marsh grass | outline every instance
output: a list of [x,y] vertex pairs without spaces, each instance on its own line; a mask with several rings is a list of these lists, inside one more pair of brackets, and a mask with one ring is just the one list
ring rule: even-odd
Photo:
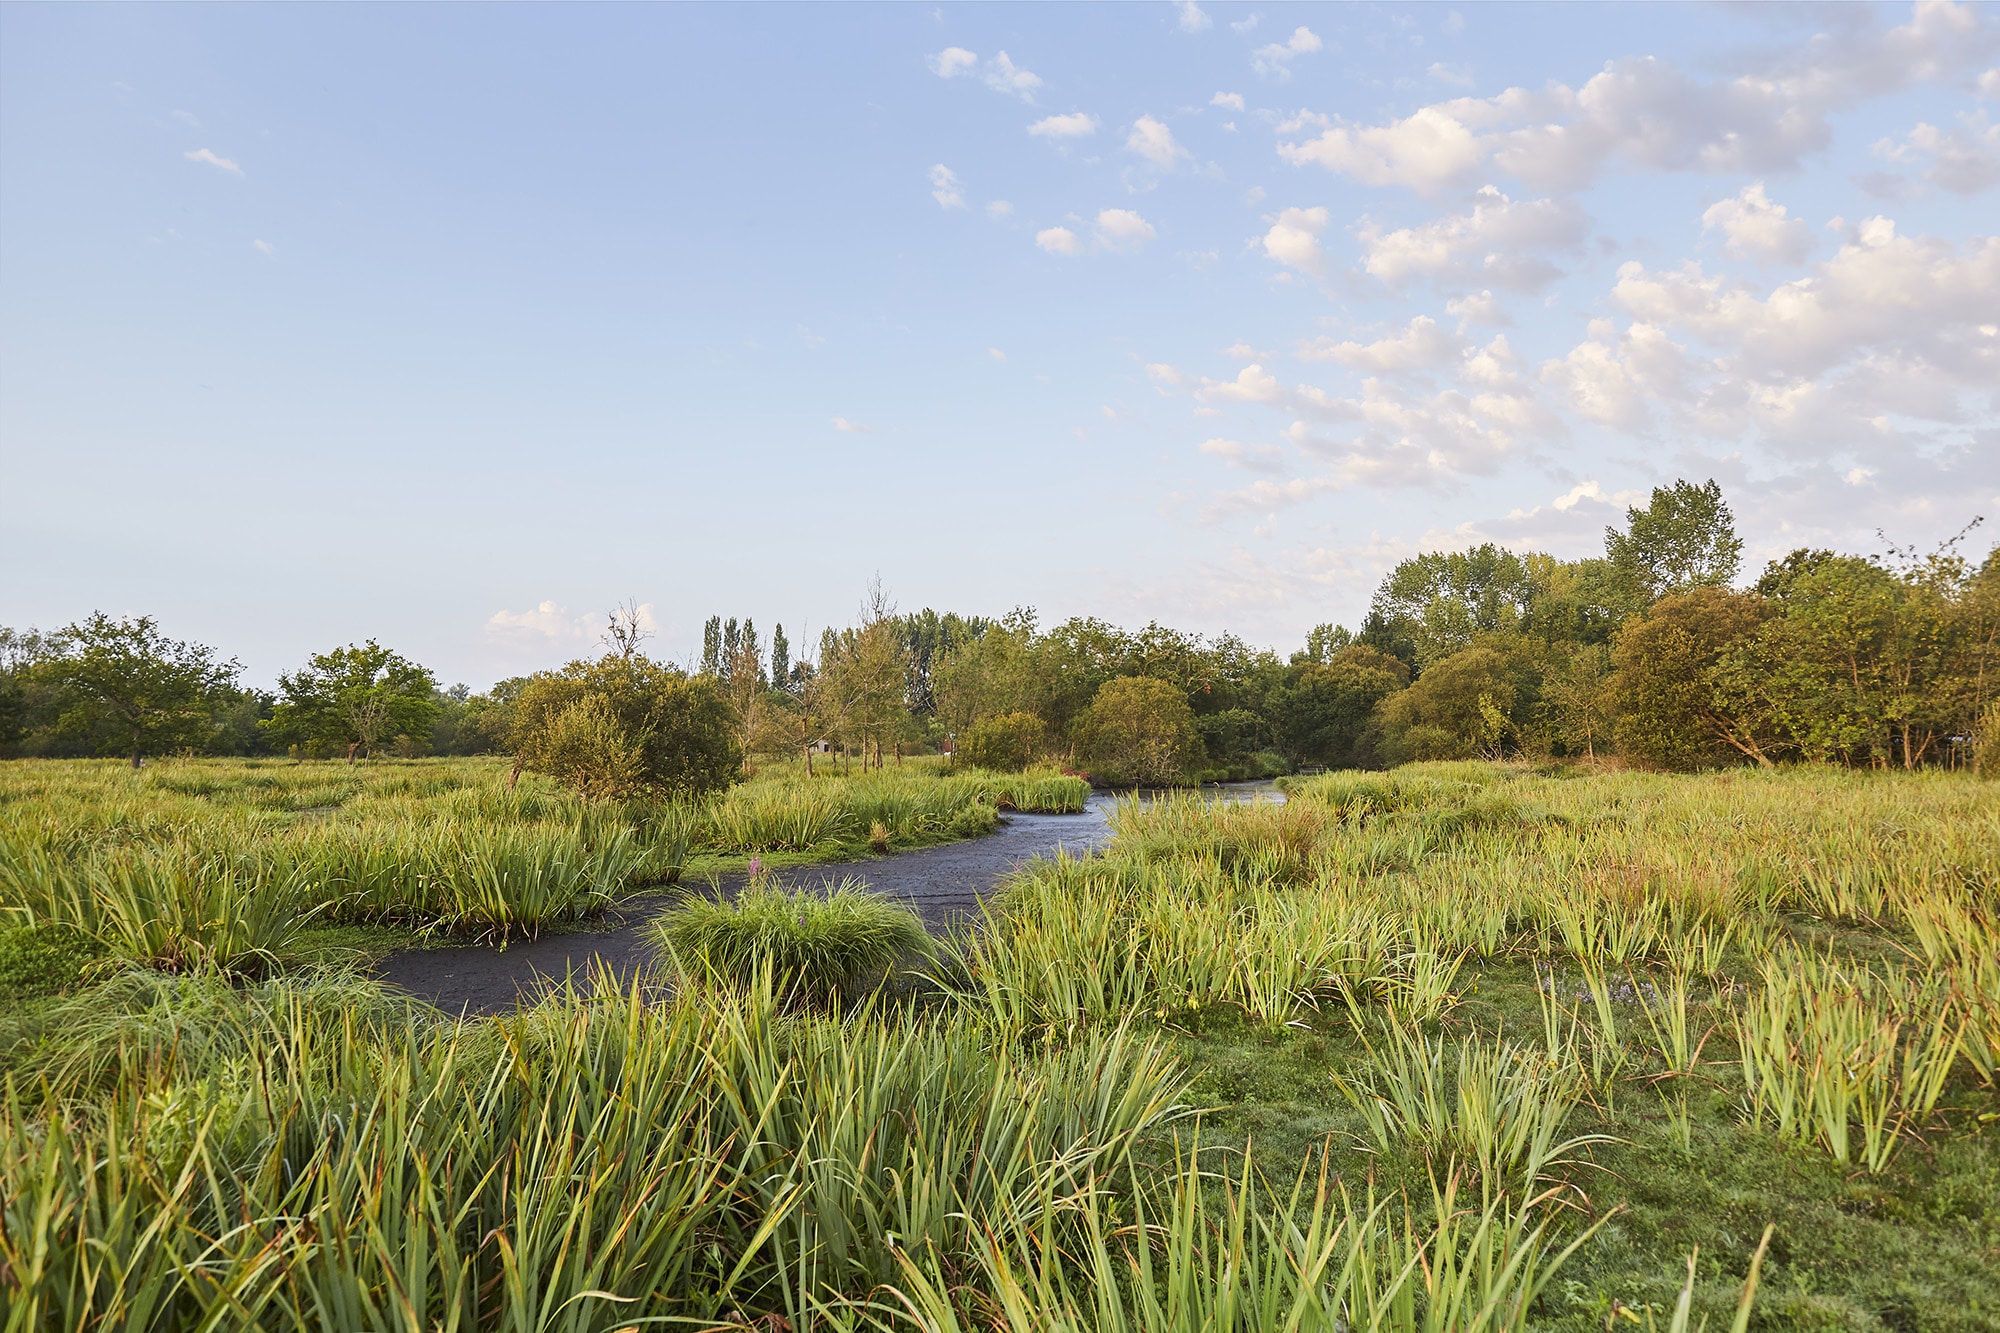
[[727,902],[691,896],[648,924],[647,931],[665,947],[679,974],[695,983],[709,982],[740,989],[755,986],[768,974],[784,995],[809,1004],[836,998],[851,999],[874,990],[934,954],[931,938],[913,912],[897,901],[867,891],[857,879],[844,879],[824,892],[782,888],[760,877]]
[[771,987],[649,1004],[640,992],[557,996],[506,1021],[462,1025],[360,996],[342,979],[236,988],[213,976],[166,979],[93,997],[90,1023],[44,1079],[11,1081],[0,1129],[0,1241],[10,1327],[611,1329],[637,1317],[733,1328],[764,1311],[794,1322],[895,1278],[904,1253],[965,1272],[988,1234],[1055,1227],[1129,1168],[1135,1142],[1174,1119],[1182,1075],[1157,1045],[1114,1030],[1047,1057],[1018,1056],[966,1023],[786,1018]]
[[599,913],[626,894],[679,880],[693,860],[771,852],[840,859],[991,832],[1001,807],[1080,810],[1087,785],[1058,773],[950,774],[923,767],[844,779],[775,777],[745,783],[709,804],[586,802],[531,778],[513,787],[504,761],[384,761],[359,767],[252,760],[165,762],[136,773],[113,764],[25,762],[0,767],[0,923],[72,925],[119,957],[160,967],[264,971],[297,946],[300,928],[366,926],[500,943]]
[[[1984,1329],[2000,1297],[1991,1262],[2000,1049],[2000,797],[1955,774],[1556,775],[1471,763],[1292,780],[1287,804],[1118,803],[1108,852],[1023,866],[972,929],[938,951],[862,967],[814,936],[798,899],[700,907],[726,926],[683,950],[678,984],[577,987],[504,1019],[454,1023],[347,974],[270,974],[255,948],[130,945],[182,971],[124,971],[96,939],[57,995],[0,1023],[0,1264],[8,1265],[7,1318],[19,1327],[523,1328],[1062,1329],[1694,1329],[1768,1327]],[[478,766],[359,769],[360,788],[323,810],[307,778],[151,786],[111,770],[25,765],[0,775],[0,909],[19,924],[103,911],[87,868],[150,855],[252,859],[325,913],[438,920],[459,910],[452,849],[479,844],[514,900],[457,929],[557,912],[564,883],[593,900],[713,859],[706,812],[591,807]],[[773,773],[757,783],[832,794],[789,830],[776,800],[729,836],[801,839],[844,819],[833,848],[939,837],[1013,799],[983,777],[919,764],[862,780]],[[874,999],[889,969],[926,972],[936,984]]]

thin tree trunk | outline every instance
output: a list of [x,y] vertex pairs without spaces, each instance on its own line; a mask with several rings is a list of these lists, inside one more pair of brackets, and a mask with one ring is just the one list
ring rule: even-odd
[[141,766],[141,730],[135,723],[133,735],[131,759],[131,765],[134,770],[138,770]]
[[803,748],[806,775],[809,779],[813,776],[812,759],[812,746],[809,741]]

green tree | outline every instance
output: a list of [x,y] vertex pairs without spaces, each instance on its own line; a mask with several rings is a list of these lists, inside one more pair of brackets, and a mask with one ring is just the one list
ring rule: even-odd
[[1566,753],[1596,759],[1599,749],[1609,747],[1616,719],[1616,702],[1612,686],[1610,649],[1600,643],[1579,643],[1541,676],[1538,709],[1549,742]]
[[1093,774],[1113,783],[1166,784],[1180,782],[1202,752],[1193,714],[1183,691],[1163,680],[1134,676],[1105,681],[1076,725],[1077,752]]
[[1330,623],[1323,623],[1316,626],[1308,633],[1303,650],[1293,654],[1291,660],[1293,665],[1316,664],[1326,664],[1339,652],[1354,643],[1354,634],[1344,626]]
[[203,645],[165,638],[149,616],[115,620],[100,612],[53,634],[36,671],[61,692],[58,730],[87,737],[100,753],[125,753],[136,769],[144,756],[180,747],[207,749],[216,734],[215,711],[228,702],[240,666],[233,660],[218,661],[213,650]]
[[997,771],[1021,771],[1040,758],[1047,743],[1042,721],[1033,713],[1021,711],[984,719],[971,729],[960,750],[961,757],[972,766]]
[[400,734],[427,745],[431,726],[440,711],[436,679],[429,670],[370,640],[361,645],[350,645],[313,656],[302,670],[279,678],[281,699],[262,726],[277,744],[301,746],[316,752],[344,748],[350,765],[358,753],[372,755],[380,745]]
[[1498,756],[1519,736],[1514,713],[1530,690],[1523,662],[1489,643],[1464,649],[1432,665],[1407,688],[1384,697],[1376,712],[1381,757],[1388,763]]
[[696,797],[726,788],[741,776],[742,756],[735,714],[713,676],[692,677],[642,656],[625,657],[613,654],[594,662],[573,661],[560,671],[538,673],[529,679],[513,705],[515,772],[540,771],[588,797],[621,799]]
[[1658,600],[1643,617],[1625,623],[1612,649],[1613,695],[1618,711],[1614,732],[1620,753],[1643,764],[1686,772],[1746,757],[1769,767],[1779,741],[1754,707],[1721,687],[1717,664],[1755,635],[1771,611],[1763,598],[1716,587],[1699,587]]
[[1351,644],[1338,649],[1323,663],[1309,662],[1298,669],[1293,682],[1274,697],[1274,710],[1280,744],[1293,763],[1316,764],[1332,768],[1367,767],[1375,760],[1370,742],[1372,716],[1378,703],[1409,684],[1410,670],[1401,660],[1365,644]]
[[1628,532],[1605,529],[1606,556],[1614,568],[1649,600],[1703,586],[1727,586],[1740,570],[1742,544],[1734,532],[1733,516],[1712,478],[1699,486],[1679,479],[1670,487],[1654,488],[1648,508],[1627,507]]
[[1039,701],[1032,682],[1035,623],[1033,610],[1017,608],[997,623],[989,624],[981,634],[960,639],[932,667],[932,683],[937,719],[950,731],[965,736],[981,719],[1017,711],[1035,711]]
[[908,694],[908,655],[900,624],[878,584],[872,585],[861,626],[824,638],[820,666],[830,698],[827,712],[843,720],[846,733],[859,743],[865,764],[870,743],[874,744],[876,768],[881,768],[883,741],[903,739],[909,729]]
[[789,643],[781,624],[774,625],[771,649],[770,683],[773,688],[783,690],[792,688],[792,667]]
[[2000,587],[2000,574],[1974,572],[1947,548],[1927,558],[1900,551],[1900,570],[1874,559],[1800,551],[1773,565],[1759,584],[1775,589],[1769,603],[1777,610],[1750,639],[1734,647],[1716,666],[1717,686],[1737,711],[1749,714],[1811,759],[1915,768],[1935,756],[1950,737],[1972,734],[1985,703],[2000,631],[1992,587]]
[[1459,552],[1427,553],[1399,562],[1375,595],[1360,640],[1401,659],[1418,672],[1471,645],[1478,635],[1515,630],[1529,613],[1539,589],[1528,559],[1490,543]]

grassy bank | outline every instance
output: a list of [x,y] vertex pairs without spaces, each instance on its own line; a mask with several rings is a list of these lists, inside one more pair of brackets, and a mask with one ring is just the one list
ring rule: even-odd
[[[544,1328],[734,1327],[966,1329],[1689,1329],[1985,1330],[2000,1312],[2000,933],[2000,802],[1992,786],[1944,774],[1545,775],[1492,765],[1443,765],[1292,781],[1287,804],[1124,803],[1109,853],[1032,865],[1011,882],[982,933],[916,948],[856,904],[818,914],[759,899],[737,923],[713,905],[676,939],[714,962],[610,996],[559,995],[508,1019],[453,1022],[344,974],[104,968],[7,1027],[0,1171],[11,1321],[25,1327]],[[897,996],[818,1010],[756,957],[809,957],[845,977],[868,970],[838,950],[850,915],[930,978]]]
[[505,760],[462,759],[343,764],[211,760],[159,763],[137,773],[109,761],[17,762],[0,766],[0,926],[61,926],[92,940],[108,954],[175,971],[198,966],[260,976],[331,938],[369,942],[415,933],[500,941],[591,917],[629,894],[698,873],[736,869],[755,856],[776,863],[851,859],[991,832],[1001,809],[1080,810],[1086,787],[1058,774],[947,774],[920,768],[847,777],[762,774],[701,805],[584,803],[529,775],[511,786]]

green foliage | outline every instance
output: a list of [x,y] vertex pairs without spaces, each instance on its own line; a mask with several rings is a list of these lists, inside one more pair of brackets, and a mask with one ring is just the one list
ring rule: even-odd
[[1386,697],[1378,710],[1381,731],[1380,754],[1391,763],[1498,756],[1517,741],[1518,730],[1513,717],[1525,694],[1522,663],[1490,646],[1466,648],[1432,665],[1407,689]]
[[640,656],[609,655],[596,662],[573,662],[559,672],[540,672],[528,681],[515,703],[514,752],[519,768],[548,774],[569,789],[593,799],[682,799],[722,790],[740,778],[742,751],[737,736],[738,720],[713,678],[693,677]]
[[20,1002],[60,994],[76,987],[83,980],[86,966],[103,955],[103,949],[90,936],[72,926],[49,922],[33,925],[0,927],[0,995]]
[[1046,743],[1043,723],[1034,713],[1019,711],[989,718],[976,724],[964,738],[959,752],[969,765],[999,772],[1018,772],[1028,767],[1041,757]]
[[1278,735],[1284,750],[1298,762],[1333,767],[1367,767],[1374,759],[1370,727],[1376,705],[1408,685],[1409,669],[1401,660],[1368,645],[1356,644],[1340,648],[1324,663],[1301,664],[1292,683],[1275,694]]
[[1611,565],[1649,600],[1690,591],[1697,587],[1726,587],[1740,570],[1742,545],[1733,528],[1733,517],[1715,480],[1698,485],[1680,479],[1670,487],[1655,488],[1647,509],[1627,508],[1628,532],[1606,528],[1606,553]]
[[1811,760],[1918,766],[1954,736],[1971,733],[1990,690],[1996,639],[2000,633],[2000,577],[1987,588],[1957,560],[1933,560],[1898,573],[1870,559],[1795,552],[1770,601],[1774,614],[1717,665],[1717,685],[1738,712],[1791,751]]
[[780,990],[811,1003],[833,996],[856,997],[894,978],[900,969],[932,954],[931,939],[914,913],[901,903],[865,890],[858,880],[845,879],[824,892],[781,888],[759,878],[728,902],[690,896],[647,928],[667,949],[679,969],[691,978],[750,989],[763,977],[773,978]]
[[70,1080],[94,1115],[42,1114],[14,1099],[0,1113],[0,1259],[9,1271],[9,1315],[22,1327],[613,1328],[650,1318],[736,1328],[755,1316],[802,1327],[818,1302],[861,1303],[912,1252],[967,1269],[990,1230],[1063,1217],[1133,1167],[1135,1143],[1171,1119],[1184,1078],[1154,1045],[1111,1033],[1044,1057],[991,1052],[973,1024],[782,1019],[769,990],[649,1004],[638,994],[587,1001],[570,992],[508,1021],[460,1025],[365,998],[353,980],[289,982],[239,990],[194,978],[131,992],[109,986],[91,1009],[89,1082]]
[[1769,735],[1731,704],[1735,702],[1718,687],[1716,665],[1758,630],[1769,611],[1761,599],[1719,588],[1701,587],[1657,601],[1643,619],[1625,625],[1612,652],[1615,675],[1612,688],[1619,712],[1615,731],[1621,753],[1638,762],[1673,770],[1690,771],[1746,756],[1769,764]]
[[1095,776],[1107,782],[1159,785],[1181,782],[1202,753],[1193,713],[1182,692],[1165,681],[1144,677],[1125,677],[1106,682],[1076,727],[1077,754]]
[[1530,561],[1490,543],[1461,552],[1427,553],[1399,562],[1377,592],[1361,639],[1422,671],[1471,645],[1476,636],[1518,629],[1535,601],[1538,582]]
[[351,645],[313,656],[300,672],[279,675],[281,699],[262,726],[278,744],[292,745],[315,757],[343,751],[351,762],[357,753],[372,756],[379,746],[399,736],[407,737],[423,750],[428,748],[430,728],[438,713],[437,682],[429,670],[370,640],[361,645]]
[[88,738],[98,753],[127,755],[136,768],[144,756],[179,748],[204,748],[215,736],[214,712],[228,699],[239,668],[234,660],[217,661],[213,650],[201,645],[164,638],[149,617],[115,620],[99,612],[50,636],[33,672],[59,691],[57,730]]

